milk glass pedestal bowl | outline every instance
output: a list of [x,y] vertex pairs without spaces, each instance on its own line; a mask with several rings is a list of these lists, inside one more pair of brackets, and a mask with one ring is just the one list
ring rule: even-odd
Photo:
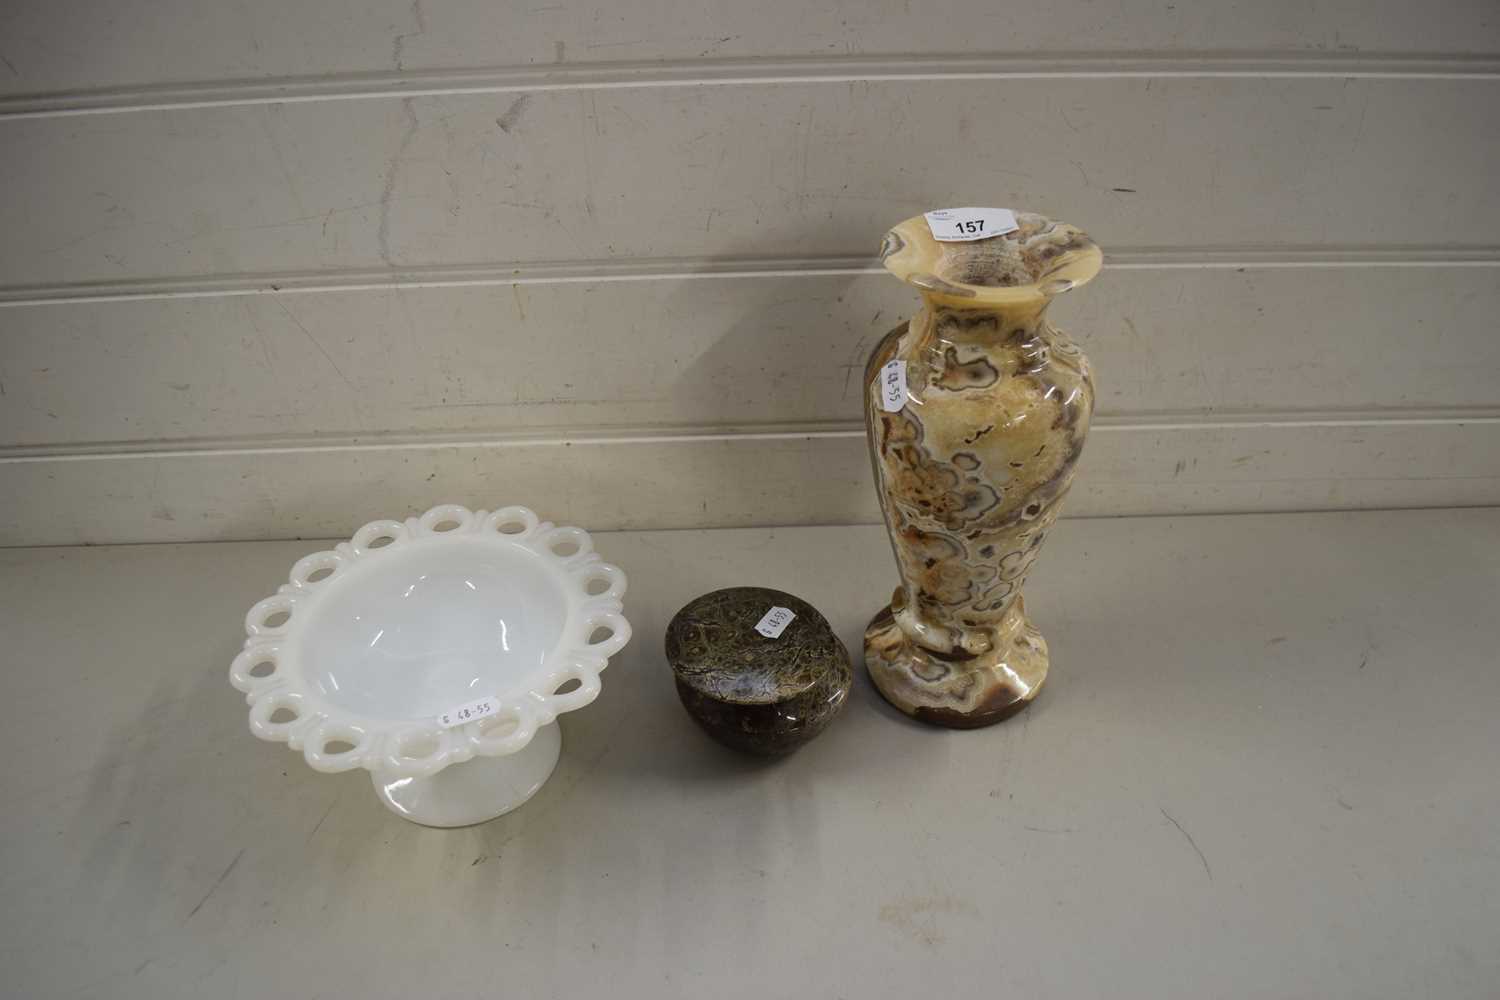
[[379,799],[394,812],[419,824],[447,827],[479,823],[514,809],[535,794],[552,772],[561,749],[557,715],[587,705],[601,692],[600,672],[632,634],[621,612],[627,577],[595,554],[589,534],[576,527],[557,527],[516,505],[491,512],[443,504],[418,517],[367,523],[351,540],[299,560],[276,594],[255,604],[246,615],[246,644],[231,666],[230,682],[248,697],[250,730],[261,739],[285,742],[319,772],[367,768]]

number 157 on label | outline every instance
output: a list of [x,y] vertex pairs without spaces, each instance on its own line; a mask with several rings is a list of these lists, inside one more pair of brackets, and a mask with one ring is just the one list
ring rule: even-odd
[[957,208],[932,211],[924,214],[933,238],[941,242],[964,242],[984,239],[1012,232],[1019,228],[1014,214],[1011,210],[990,208]]

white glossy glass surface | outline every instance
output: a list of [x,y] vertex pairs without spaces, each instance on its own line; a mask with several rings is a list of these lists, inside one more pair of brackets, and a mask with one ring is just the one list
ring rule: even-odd
[[288,582],[247,612],[245,647],[230,666],[230,682],[247,696],[251,732],[301,751],[310,767],[327,773],[365,767],[382,801],[396,814],[439,827],[478,822],[502,814],[535,794],[552,770],[560,747],[557,716],[589,704],[601,692],[600,672],[630,638],[630,627],[621,612],[627,577],[596,554],[587,532],[542,521],[524,506],[475,511],[452,504],[434,507],[419,517],[371,522],[333,549],[308,555],[292,566]]
[[298,658],[309,684],[331,703],[371,717],[417,721],[525,681],[536,674],[562,634],[568,603],[537,555],[520,547],[474,552],[460,540],[457,545],[439,542],[409,558],[363,566],[343,579],[334,579],[303,625]]

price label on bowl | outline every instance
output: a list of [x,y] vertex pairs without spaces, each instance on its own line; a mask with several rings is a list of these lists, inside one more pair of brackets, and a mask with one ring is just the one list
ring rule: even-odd
[[898,412],[905,406],[908,394],[907,377],[907,362],[902,360],[894,360],[887,363],[880,369],[878,389],[882,409],[887,412]]
[[967,207],[931,211],[923,214],[934,239],[943,242],[963,242],[980,240],[1016,231],[1019,227],[1013,211],[1006,209]]
[[494,716],[500,712],[500,706],[494,698],[483,698],[453,708],[438,716],[438,722],[443,728],[448,729]]
[[795,613],[785,607],[773,606],[760,620],[755,627],[756,631],[768,638],[778,638],[795,617]]

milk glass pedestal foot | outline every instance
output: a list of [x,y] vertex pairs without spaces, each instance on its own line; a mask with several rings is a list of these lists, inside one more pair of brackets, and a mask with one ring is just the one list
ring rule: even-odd
[[261,739],[285,742],[319,772],[367,768],[379,800],[401,817],[429,826],[462,826],[492,819],[522,804],[539,790],[557,764],[561,746],[557,715],[588,705],[601,691],[600,673],[631,636],[621,610],[627,577],[598,556],[586,531],[544,522],[524,506],[477,512],[450,503],[414,518],[374,521],[334,549],[309,555],[293,565],[288,582],[248,611],[244,649],[231,665],[230,681],[248,697],[250,730]]
[[517,753],[498,757],[478,757],[460,766],[451,766],[429,777],[402,776],[399,771],[382,769],[370,774],[377,796],[393,812],[424,825],[440,827],[465,826],[489,820],[517,808],[537,793],[556,767],[562,745],[558,722],[539,728],[531,742]]
[[1100,270],[1101,250],[1077,228],[1020,212],[1016,231],[971,242],[938,242],[920,215],[888,232],[881,255],[887,269],[920,291],[925,302],[917,316],[885,337],[868,361],[865,410],[875,478],[902,581],[890,604],[875,616],[865,634],[865,660],[871,678],[888,702],[917,719],[959,729],[995,724],[1029,705],[1047,678],[1048,646],[1027,618],[1021,588],[1072,482],[1093,411],[1094,391],[1089,366],[1080,349],[1044,317],[1052,298],[1091,279]]

